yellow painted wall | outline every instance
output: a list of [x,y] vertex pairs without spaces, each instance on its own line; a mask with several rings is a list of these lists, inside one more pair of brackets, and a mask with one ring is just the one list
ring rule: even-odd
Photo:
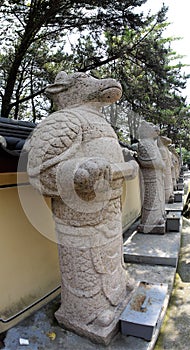
[[[0,188],[0,331],[3,331],[6,326],[4,322],[18,312],[26,308],[32,303],[36,302],[47,294],[50,293],[60,285],[60,277],[58,259],[57,244],[48,239],[38,232],[29,221],[22,208],[16,187]],[[34,190],[29,186],[22,186],[22,192],[26,191],[31,202],[35,206],[35,196],[33,196]],[[53,221],[51,217],[47,219],[51,223],[53,231]],[[46,217],[41,216],[41,220],[47,220]]]
[[123,232],[128,228],[129,228],[132,223],[140,216],[141,212],[141,205],[140,188],[140,184],[139,175],[137,175],[133,180],[129,180],[125,181],[123,186],[122,207],[122,222]]

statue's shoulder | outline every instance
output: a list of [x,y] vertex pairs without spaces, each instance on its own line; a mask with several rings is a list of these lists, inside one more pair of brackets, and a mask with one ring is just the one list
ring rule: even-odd
[[70,109],[62,109],[51,114],[40,123],[40,129],[51,126],[51,127],[55,128],[59,128],[62,124],[67,125],[75,124],[76,126],[80,126],[81,124],[80,115],[77,111]]
[[35,154],[35,156],[39,155],[41,158],[41,154],[45,155],[50,158],[63,152],[70,147],[77,141],[79,142],[82,137],[81,123],[79,118],[74,114],[70,113],[69,110],[62,110],[55,112],[50,115],[40,123],[36,127],[30,137],[27,141],[25,145],[25,150],[29,152],[30,151]]

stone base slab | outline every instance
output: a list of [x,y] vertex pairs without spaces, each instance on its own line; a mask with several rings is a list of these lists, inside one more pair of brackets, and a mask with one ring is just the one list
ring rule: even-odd
[[166,219],[166,232],[175,231],[175,232],[179,232],[180,230],[181,212],[176,212],[178,211],[174,212],[174,211],[172,212],[168,212]]
[[178,202],[182,202],[183,201],[184,191],[174,191],[174,203]]
[[176,268],[170,266],[152,265],[130,263],[126,263],[126,268],[128,272],[135,280],[142,281],[142,280],[147,282],[156,284],[160,283],[164,283],[168,285],[168,293],[165,299],[163,307],[155,329],[152,338],[149,342],[139,337],[130,336],[126,336],[121,339],[123,343],[122,344],[115,342],[112,350],[118,349],[117,350],[129,349],[127,350],[153,350],[159,334],[160,330],[167,308],[174,283],[175,277]]
[[[92,342],[105,345],[108,345],[114,337],[119,331],[119,318],[121,314],[125,308],[130,299],[133,292],[133,291],[127,295],[126,298],[123,303],[118,306],[115,310],[115,317],[111,324],[109,326],[105,327],[98,325],[94,322],[92,324],[86,325],[81,324],[72,322],[65,318],[63,312],[62,314],[59,310],[55,312],[55,316],[60,326],[67,330],[72,331],[81,336],[83,336],[91,340]],[[136,285],[135,283],[134,288]]]
[[139,263],[148,264],[159,265],[172,266],[177,267],[179,248],[180,250],[180,232],[171,232],[162,236],[158,235],[154,235],[146,234],[135,233],[131,238],[124,242],[124,261],[127,262]]
[[154,234],[163,235],[165,232],[165,224],[161,225],[146,225],[140,224],[138,227],[138,233],[145,234]]
[[177,202],[172,204],[169,203],[165,205],[165,209],[166,213],[171,211],[175,211],[182,212],[183,208],[183,203],[181,202]]
[[156,284],[144,282],[140,282],[128,304],[125,309],[122,313],[120,317],[121,329],[121,333],[125,335],[129,335],[142,338],[148,341],[152,339],[157,324],[160,317],[161,313],[167,293],[168,288],[167,284]]

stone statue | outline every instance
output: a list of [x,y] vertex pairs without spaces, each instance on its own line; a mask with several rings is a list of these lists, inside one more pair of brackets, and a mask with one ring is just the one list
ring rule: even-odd
[[28,151],[28,172],[31,184],[43,194],[52,197],[52,206],[58,243],[62,286],[61,305],[55,315],[59,323],[65,327],[100,343],[108,344],[117,329],[119,316],[125,306],[126,301],[133,286],[128,279],[123,263],[122,240],[121,205],[122,184],[125,177],[132,179],[137,175],[138,165],[133,159],[126,163],[113,128],[107,123],[100,111],[101,107],[117,101],[121,96],[122,92],[121,85],[113,79],[96,79],[84,73],[76,73],[68,75],[64,72],[60,72],[55,79],[55,83],[47,87],[46,92],[53,100],[59,110],[52,114],[39,124],[28,141],[25,147]]
[[171,144],[172,140],[165,136],[160,136],[158,139],[158,146],[163,160],[165,165],[164,172],[164,178],[165,198],[165,203],[173,203],[174,201],[173,183],[172,178],[172,164],[171,155],[169,150],[168,147]]
[[175,146],[174,144],[170,144],[169,147],[170,153],[171,151],[172,167],[172,174],[173,184],[173,188],[176,189],[177,185],[177,181],[179,177],[180,171],[180,163],[179,156],[176,151]]
[[143,120],[140,125],[139,130],[139,134],[140,140],[138,144],[138,160],[140,167],[141,172],[142,202],[142,209],[141,222],[137,230],[142,233],[154,233],[161,234],[165,233],[165,202],[164,179],[164,163],[158,147],[156,141],[158,137],[159,133],[159,128],[151,123],[149,123]]

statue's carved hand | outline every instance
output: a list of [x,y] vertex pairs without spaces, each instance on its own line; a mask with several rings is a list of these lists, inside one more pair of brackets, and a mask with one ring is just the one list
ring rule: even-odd
[[84,162],[83,162],[77,170],[74,177],[75,190],[79,196],[86,200],[92,200],[99,195],[109,191],[109,182],[111,179],[111,167],[109,163],[105,159],[99,158],[91,158]]

